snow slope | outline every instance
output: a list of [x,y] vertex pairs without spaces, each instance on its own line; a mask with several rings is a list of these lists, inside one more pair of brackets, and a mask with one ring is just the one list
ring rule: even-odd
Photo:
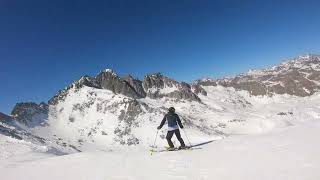
[[48,147],[44,146],[37,145],[23,140],[20,140],[6,136],[0,134],[0,167],[14,167],[14,166],[24,162],[37,160],[38,159],[46,158],[54,156],[55,155],[49,152],[51,151]]
[[6,179],[25,180],[25,178],[36,180],[54,180],[58,179],[79,180],[128,180],[143,179],[176,180],[181,179],[204,180],[218,179],[221,180],[293,180],[318,180],[320,176],[320,141],[317,140],[320,135],[320,120],[314,120],[306,123],[279,129],[275,131],[258,135],[252,135],[234,136],[205,145],[201,149],[190,151],[184,151],[150,154],[147,149],[135,148],[126,150],[114,151],[91,151],[62,156],[43,159],[27,162],[23,162],[14,166],[10,166],[0,167],[1,179]]
[[[91,88],[86,86],[76,90],[71,90],[65,100],[55,106],[51,106],[48,120],[45,122],[49,126],[40,126],[29,129],[33,134],[41,137],[45,137],[49,141],[77,148],[81,151],[94,150],[98,149],[103,150],[125,148],[136,145],[143,147],[148,147],[153,144],[156,129],[166,112],[168,107],[174,106],[177,112],[180,116],[185,126],[189,129],[188,133],[196,140],[204,138],[209,139],[220,139],[230,135],[241,134],[256,134],[268,132],[277,128],[281,128],[298,124],[311,120],[320,118],[320,105],[319,107],[320,94],[315,94],[308,97],[299,97],[287,95],[275,95],[271,97],[263,96],[252,96],[246,91],[238,91],[233,88],[227,88],[220,86],[213,86],[203,87],[207,92],[207,96],[199,95],[201,102],[183,100],[177,101],[170,98],[164,98],[156,99],[146,98],[135,100],[119,94],[115,94],[108,90]],[[166,126],[159,133],[161,139],[164,139],[166,132]],[[163,146],[166,144],[163,140],[158,146]]]

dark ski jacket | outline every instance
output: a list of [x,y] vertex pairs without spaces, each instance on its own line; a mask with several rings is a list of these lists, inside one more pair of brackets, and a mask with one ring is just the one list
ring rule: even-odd
[[164,117],[159,127],[161,129],[167,120],[168,124],[168,127],[173,127],[177,126],[178,123],[181,129],[182,127],[183,129],[183,126],[179,117],[176,113],[168,112]]

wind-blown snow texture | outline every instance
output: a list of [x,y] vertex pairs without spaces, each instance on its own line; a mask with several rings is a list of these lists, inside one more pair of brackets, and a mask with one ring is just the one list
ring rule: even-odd
[[[103,70],[95,77],[84,76],[61,91],[50,100],[49,104],[19,103],[12,112],[11,117],[0,113],[0,168],[1,178],[8,179],[78,179],[217,179],[223,180],[238,179],[280,179],[304,179],[317,180],[320,176],[320,158],[318,154],[320,147],[317,138],[320,134],[320,94],[319,90],[320,56],[308,56],[300,57],[269,69],[251,71],[233,78],[227,78],[218,80],[204,79],[197,81],[193,84],[181,83],[159,74],[147,75],[142,82],[130,76],[121,79],[112,69]],[[180,132],[188,145],[190,140],[192,144],[213,141],[197,150],[150,154],[149,149],[154,143],[157,127],[170,106],[174,106],[186,129]],[[156,147],[161,148],[166,145],[166,127],[158,133]],[[174,137],[174,144],[178,144]]]
[[[50,158],[44,158],[40,160],[31,161],[13,165],[3,165],[3,160],[0,164],[1,179],[10,179],[23,180],[27,177],[34,180],[51,180],[62,179],[77,180],[81,179],[100,180],[107,179],[111,180],[128,179],[152,179],[156,180],[197,179],[244,180],[253,179],[266,180],[302,180],[317,180],[320,176],[320,141],[318,141],[320,124],[317,120],[301,125],[288,127],[275,132],[261,135],[241,136],[234,137],[214,142],[205,146],[201,149],[192,151],[181,151],[155,154],[151,156],[148,152],[143,149],[131,149],[107,152],[105,151],[91,151]],[[39,158],[38,154],[33,157]]]

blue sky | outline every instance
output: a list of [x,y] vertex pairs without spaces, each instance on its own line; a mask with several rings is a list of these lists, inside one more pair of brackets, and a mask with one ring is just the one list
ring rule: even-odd
[[0,112],[9,113],[16,102],[33,101],[37,102],[46,101],[59,90],[85,74],[95,76],[101,69],[111,68],[121,75],[129,74],[142,79],[144,74],[156,72],[160,72],[177,80],[190,82],[196,79],[206,76],[215,78],[228,75],[233,75],[250,69],[267,67],[278,63],[285,59],[307,53],[319,54],[320,2],[304,0],[299,1],[273,0],[266,1],[228,0],[179,0],[175,1],[169,0],[152,1],[148,0],[136,0],[89,1],[79,0],[73,1],[19,0],[0,0],[0,78],[1,82],[0,97]]

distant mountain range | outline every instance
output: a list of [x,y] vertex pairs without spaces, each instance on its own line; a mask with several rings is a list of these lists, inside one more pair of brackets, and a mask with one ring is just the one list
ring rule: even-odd
[[274,94],[286,94],[298,96],[309,96],[320,90],[320,56],[316,55],[306,55],[304,56],[300,56],[291,60],[284,62],[278,66],[274,66],[271,68],[260,70],[252,70],[246,73],[237,76],[232,78],[226,78],[214,80],[210,79],[204,79],[196,81],[197,84],[204,86],[215,86],[220,85],[226,87],[234,87],[235,89],[248,91],[251,95],[266,95],[270,96]]
[[[202,136],[213,136],[222,138],[232,134],[241,133],[257,133],[267,131],[273,128],[290,125],[300,120],[300,117],[316,117],[309,111],[303,111],[308,105],[300,107],[302,102],[306,102],[306,98],[310,98],[310,103],[317,100],[320,87],[320,55],[305,55],[289,60],[278,65],[267,69],[250,71],[231,78],[214,79],[206,78],[197,80],[192,83],[179,82],[175,80],[158,73],[146,75],[143,80],[135,79],[130,75],[123,77],[118,76],[112,69],[102,70],[96,77],[84,76],[57,93],[46,103],[37,104],[32,102],[24,103],[18,103],[14,108],[10,116],[0,113],[0,133],[14,137],[26,138],[36,143],[48,145],[57,151],[70,152],[99,148],[109,148],[134,145],[149,146],[155,133],[155,129],[168,107],[174,106],[186,125],[193,135]],[[160,137],[164,138],[165,130],[163,130]]]

